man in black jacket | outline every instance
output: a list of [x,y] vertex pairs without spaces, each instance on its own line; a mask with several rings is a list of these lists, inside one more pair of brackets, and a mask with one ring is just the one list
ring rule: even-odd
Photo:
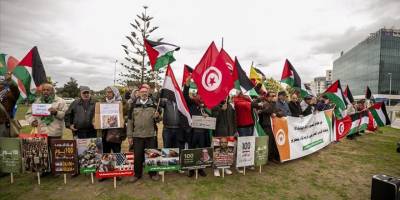
[[184,149],[185,145],[185,141],[184,134],[181,128],[180,127],[181,122],[180,121],[180,113],[177,106],[176,102],[173,100],[165,98],[161,98],[163,99],[160,99],[160,107],[164,108],[163,113],[163,136],[162,134],[163,140],[164,148],[177,148]]
[[291,101],[288,104],[291,114],[291,116],[296,117],[300,117],[302,114],[302,112],[299,100],[297,95],[295,94],[294,93],[291,97]]
[[86,86],[80,86],[80,98],[74,101],[69,107],[66,113],[64,118],[66,127],[70,129],[73,133],[73,136],[80,139],[87,138],[96,138],[96,131],[93,126],[92,121],[94,117],[95,109],[95,101],[91,97],[90,92],[90,88]]

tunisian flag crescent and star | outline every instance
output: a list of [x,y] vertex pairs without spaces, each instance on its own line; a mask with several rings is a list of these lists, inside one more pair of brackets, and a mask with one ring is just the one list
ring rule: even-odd
[[194,70],[192,75],[193,79],[196,84],[198,88],[198,93],[204,102],[207,108],[212,108],[217,105],[226,98],[230,91],[233,87],[233,81],[231,73],[227,66],[222,54],[218,52],[214,42],[212,42],[205,53],[200,61]]

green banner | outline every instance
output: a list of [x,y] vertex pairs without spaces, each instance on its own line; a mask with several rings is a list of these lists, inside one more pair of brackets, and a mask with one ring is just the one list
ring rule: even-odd
[[259,166],[267,164],[268,160],[268,146],[269,136],[258,136],[260,137],[256,137],[255,144],[255,157],[254,155],[255,166]]
[[9,173],[20,173],[22,170],[21,146],[20,139],[18,138],[0,138],[0,172]]

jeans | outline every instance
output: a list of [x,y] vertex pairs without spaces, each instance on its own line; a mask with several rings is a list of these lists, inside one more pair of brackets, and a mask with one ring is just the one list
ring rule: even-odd
[[237,130],[239,134],[239,137],[248,136],[253,136],[254,132],[252,131],[254,131],[254,127],[252,126],[248,126],[250,127],[243,127],[239,128],[238,126]]

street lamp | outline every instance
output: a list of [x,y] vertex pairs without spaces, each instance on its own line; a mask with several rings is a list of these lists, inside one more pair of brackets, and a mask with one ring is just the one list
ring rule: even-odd
[[391,99],[390,101],[391,91],[392,77],[392,73],[387,73],[387,74],[389,77],[389,102],[388,103],[390,107],[391,105]]
[[119,60],[115,60],[114,73],[114,85],[115,87],[116,77],[116,65],[118,61]]

